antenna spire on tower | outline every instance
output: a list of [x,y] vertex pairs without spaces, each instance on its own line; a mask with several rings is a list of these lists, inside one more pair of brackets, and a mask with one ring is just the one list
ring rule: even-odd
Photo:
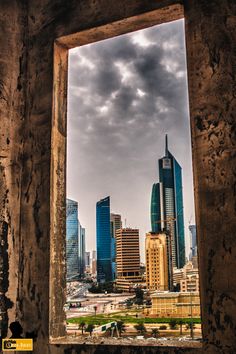
[[168,134],[166,134],[165,137],[165,155],[167,158],[168,154]]

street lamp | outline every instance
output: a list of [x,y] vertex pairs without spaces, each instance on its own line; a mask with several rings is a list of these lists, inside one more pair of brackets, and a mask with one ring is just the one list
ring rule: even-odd
[[192,293],[190,290],[190,312],[191,316],[190,329],[190,334],[192,339],[194,338],[193,327],[193,316],[192,305],[193,307],[192,300]]

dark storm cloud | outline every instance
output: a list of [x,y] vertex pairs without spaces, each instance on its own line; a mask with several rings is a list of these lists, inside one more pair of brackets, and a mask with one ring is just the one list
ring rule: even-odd
[[[146,193],[148,193],[152,183],[157,178],[156,167],[156,161],[163,153],[163,133],[168,132],[171,137],[177,136],[175,151],[178,156],[182,156],[185,149],[179,142],[183,141],[189,133],[189,128],[186,124],[188,117],[187,94],[186,71],[183,22],[179,21],[174,23],[153,28],[78,48],[70,52],[69,63],[68,146],[68,181],[77,187],[68,187],[71,195],[78,195],[78,199],[89,198],[83,190],[90,186],[91,193],[96,194],[97,189],[101,191],[101,197],[110,193],[110,188],[115,196],[122,188],[121,182],[125,184],[134,179],[133,190],[134,196],[139,193],[140,185],[137,183],[146,184]],[[82,175],[86,177],[79,190],[77,186]],[[122,171],[126,171],[126,183],[122,178]],[[77,169],[75,161],[79,161]],[[147,171],[149,167],[151,174]]]
[[[150,29],[145,32],[145,38],[152,43],[146,47],[134,42],[132,35],[119,37],[114,41],[108,40],[93,45],[80,48],[71,54],[70,63],[71,71],[70,75],[71,87],[70,94],[78,96],[78,88],[87,87],[85,91],[79,89],[80,100],[72,98],[71,115],[74,111],[82,120],[86,110],[86,116],[108,116],[113,123],[119,126],[121,121],[132,119],[145,123],[144,115],[153,121],[171,119],[171,112],[179,112],[179,116],[174,118],[181,120],[185,100],[181,88],[185,88],[186,84],[184,75],[178,77],[178,73],[186,71],[181,44],[181,36],[176,34],[176,27],[173,31]],[[143,92],[144,96],[138,95],[138,89]],[[173,35],[169,46],[168,42],[171,33]],[[158,44],[152,44],[159,37]],[[171,51],[171,43],[176,47]],[[90,124],[97,124],[94,119]],[[99,107],[101,110],[99,115]]]

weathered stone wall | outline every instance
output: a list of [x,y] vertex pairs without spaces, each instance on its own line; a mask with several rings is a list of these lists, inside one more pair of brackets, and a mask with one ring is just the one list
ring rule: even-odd
[[[60,276],[61,270],[50,264],[50,172],[61,177],[65,173],[60,162],[51,172],[51,138],[53,95],[53,54],[54,42],[57,38],[119,21],[113,34],[110,26],[104,29],[102,34],[96,31],[61,41],[69,47],[79,40],[81,44],[144,26],[145,21],[139,22],[139,15],[179,1],[137,0],[121,1],[95,0],[1,0],[0,5],[1,45],[0,82],[1,151],[0,156],[0,242],[0,270],[4,266],[4,274],[0,273],[0,304],[3,310],[8,310],[4,319],[5,334],[10,321],[17,319],[22,323],[25,332],[35,332],[34,353],[104,353],[104,347],[91,348],[68,345],[49,345],[49,272]],[[235,29],[236,4],[234,0],[187,0],[185,6],[189,86],[196,199],[197,224],[199,236],[198,245],[200,256],[201,293],[205,350],[209,353],[235,353],[236,312],[235,267],[236,243],[235,234],[236,226],[235,187],[236,183],[235,122]],[[159,12],[160,22],[181,18],[181,6],[176,6]],[[114,347],[105,349],[111,353],[156,353],[156,349]],[[62,124],[57,129],[61,144],[52,152],[58,155],[58,149],[65,149],[65,105],[60,113]],[[57,293],[50,296],[58,296],[59,303],[63,295],[64,277],[53,285],[58,286]],[[163,353],[197,352],[197,350],[161,348],[158,352]],[[61,314],[54,319],[55,331],[60,331]],[[152,20],[151,11],[149,24],[158,23],[157,19]],[[58,197],[60,202],[64,197],[63,191]],[[65,86],[61,86],[60,91],[65,95]],[[136,19],[129,22],[131,16]],[[55,315],[60,309],[54,309]],[[63,255],[63,250],[57,254]]]
[[0,134],[0,304],[2,313],[2,334],[6,335],[9,323],[15,319],[15,314],[19,306],[18,297],[18,291],[22,284],[18,284],[18,272],[23,270],[23,259],[21,256],[24,252],[22,247],[21,226],[21,210],[20,206],[21,194],[21,188],[24,154],[24,136],[23,131],[26,109],[25,99],[26,95],[27,59],[26,36],[27,10],[23,2],[13,1],[2,1],[0,5],[0,28],[1,32],[0,41],[0,51],[1,55],[0,66],[0,117],[1,121]]
[[236,85],[236,5],[235,1],[198,1],[186,1],[185,9],[189,88],[192,135],[194,174],[196,204],[197,229],[199,237],[198,241],[202,314],[203,320],[203,334],[209,349],[214,353],[236,353],[236,341],[235,337],[236,329],[236,274],[235,270],[236,252],[236,123],[235,115],[236,109]]

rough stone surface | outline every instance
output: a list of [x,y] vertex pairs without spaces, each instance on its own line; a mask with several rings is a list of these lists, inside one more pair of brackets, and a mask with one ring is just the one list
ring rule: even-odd
[[235,270],[236,252],[236,125],[235,117],[236,107],[236,89],[235,85],[236,73],[236,1],[197,1],[186,1],[185,11],[190,105],[192,133],[193,156],[197,225],[199,238],[198,243],[200,272],[201,306],[203,321],[203,335],[207,344],[207,348],[214,353],[236,353],[236,342],[235,338],[236,328],[236,274]]
[[9,323],[17,319],[21,322],[25,333],[30,333],[34,338],[34,353],[38,354],[113,353],[194,353],[198,352],[217,353],[236,353],[236,274],[235,270],[236,260],[236,166],[235,81],[236,5],[235,0],[184,0],[186,28],[187,53],[196,207],[200,272],[204,343],[202,349],[190,348],[146,347],[99,346],[95,347],[67,344],[49,344],[49,337],[64,336],[63,322],[64,316],[61,309],[65,294],[64,258],[65,244],[60,228],[65,229],[65,222],[59,218],[65,214],[65,161],[64,157],[66,140],[66,83],[67,57],[66,48],[98,40],[147,26],[177,19],[184,15],[178,0],[122,0],[118,1],[98,0],[1,0],[0,5],[0,55],[0,114],[1,120],[0,143],[0,305],[3,312],[3,336],[7,334]]

